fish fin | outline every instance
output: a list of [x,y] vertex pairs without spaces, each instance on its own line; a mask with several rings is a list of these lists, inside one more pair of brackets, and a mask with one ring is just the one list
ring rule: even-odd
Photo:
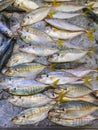
[[53,85],[56,86],[57,86],[59,81],[60,81],[60,79],[56,79],[58,80],[54,81]]
[[53,6],[57,7],[61,5],[60,3],[57,3],[57,0],[53,0]]
[[98,76],[96,76],[96,80],[98,80]]
[[91,87],[92,85],[90,81],[88,81],[92,79],[92,76],[86,76],[84,79],[84,81],[86,85]]
[[66,95],[67,91],[62,92],[64,91],[60,92],[59,95],[59,101],[60,103],[68,101],[69,100],[65,100],[64,98]]
[[93,10],[94,3],[89,4],[88,7],[87,5],[88,9]]
[[56,66],[55,62],[54,64],[50,65],[50,68],[52,71],[55,70]]
[[53,15],[56,14],[56,11],[52,12],[51,11],[48,15],[49,18],[53,18]]
[[67,42],[64,40],[57,40],[56,42],[62,50],[63,47],[63,43]]
[[94,34],[95,30],[93,29],[88,31],[87,32],[87,36],[88,38],[92,43],[95,39]]

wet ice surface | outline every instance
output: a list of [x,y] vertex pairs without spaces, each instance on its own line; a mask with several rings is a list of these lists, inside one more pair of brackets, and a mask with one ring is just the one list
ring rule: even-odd
[[[8,96],[9,95],[5,92],[3,92],[1,91],[2,87],[0,85],[0,128],[3,127],[1,128],[12,127],[23,127],[21,128],[29,127],[27,128],[38,127],[36,128],[41,127],[39,128],[48,127],[60,127],[62,126],[58,126],[52,123],[47,119],[46,118],[43,122],[42,120],[41,122],[34,125],[28,125],[24,126],[14,125],[11,121],[11,119],[21,112],[21,111],[25,109],[19,107],[15,107],[15,106],[7,102],[6,100]],[[89,47],[93,46],[97,46],[97,47],[98,48],[98,42],[97,45],[95,40],[94,42],[89,41],[89,40],[86,35],[82,35],[70,41],[66,41],[64,45],[64,47],[73,47],[87,49]],[[93,22],[93,21],[82,16],[83,17],[79,17],[73,18],[69,20],[68,21],[75,24],[85,28],[86,29],[90,29],[94,27],[96,27]],[[98,69],[98,55],[96,55],[91,58],[86,58],[82,60],[88,61],[86,62],[88,63],[83,65],[86,67],[91,68],[95,68],[97,67]],[[98,121],[94,121],[93,123],[87,126],[83,127],[83,128],[87,129],[85,128],[98,128]],[[46,65],[50,64],[47,62],[47,58],[44,58],[40,57],[42,58],[37,58],[36,61],[42,63],[46,64]],[[77,64],[75,63],[71,63],[73,64],[68,63],[66,64],[64,64],[66,68],[71,68],[75,66]],[[84,4],[82,3],[86,1],[87,0],[73,0],[77,3]],[[98,41],[98,31],[96,31],[95,34],[95,39]],[[39,5],[43,5],[42,1],[40,0],[34,0],[37,1]],[[98,86],[98,82],[93,82],[93,86]],[[97,110],[94,114],[94,115],[98,117],[98,112]],[[96,87],[93,88],[96,89]],[[97,48],[97,51],[98,51],[98,49]],[[0,40],[2,40],[1,38]],[[18,15],[17,16],[18,18]],[[77,65],[78,67],[78,64]]]

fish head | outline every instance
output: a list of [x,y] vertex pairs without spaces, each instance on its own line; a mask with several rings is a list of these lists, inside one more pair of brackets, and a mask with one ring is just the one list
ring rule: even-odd
[[21,45],[19,48],[19,51],[27,52],[27,53],[31,51],[29,50],[35,49],[35,46],[32,46],[32,44],[23,44],[25,45]]
[[21,116],[18,116],[14,117],[11,121],[15,124],[22,124],[25,119],[25,115]]
[[16,103],[21,97],[22,96],[9,96],[8,99],[9,102],[12,103]]
[[27,15],[27,17],[26,15],[21,23],[22,28],[23,26],[27,26],[30,21],[30,19],[33,19],[29,16],[31,15]]
[[53,89],[50,89],[44,92],[45,94],[46,95],[50,98],[54,99],[58,97],[58,94],[55,93]]
[[48,61],[50,62],[54,62],[58,61],[60,55],[61,54],[57,53],[56,54],[49,56]]

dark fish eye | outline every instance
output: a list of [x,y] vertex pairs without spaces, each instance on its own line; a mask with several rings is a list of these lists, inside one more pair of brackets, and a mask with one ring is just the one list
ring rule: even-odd
[[58,56],[60,56],[59,52],[57,55]]
[[31,44],[28,45],[31,46]]
[[21,96],[18,97],[21,99]]
[[25,115],[21,116],[25,118]]
[[28,19],[31,17],[27,16]]
[[46,76],[47,77],[49,77],[48,73]]
[[16,90],[16,88],[13,89]]

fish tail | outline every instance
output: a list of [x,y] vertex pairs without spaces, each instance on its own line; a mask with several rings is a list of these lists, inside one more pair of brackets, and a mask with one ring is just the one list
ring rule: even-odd
[[91,59],[93,53],[94,55],[98,52],[96,52],[96,47],[91,47],[87,48],[88,53],[87,54]]
[[53,72],[55,70],[56,66],[56,64],[52,64],[49,66],[49,70],[50,68]]
[[91,81],[92,77],[91,74],[90,76],[86,76],[84,79],[84,83],[88,86],[91,87],[92,85],[90,81]]
[[85,31],[87,32],[87,36],[90,41],[93,42],[95,39],[94,35],[95,29],[90,29],[92,30]]

